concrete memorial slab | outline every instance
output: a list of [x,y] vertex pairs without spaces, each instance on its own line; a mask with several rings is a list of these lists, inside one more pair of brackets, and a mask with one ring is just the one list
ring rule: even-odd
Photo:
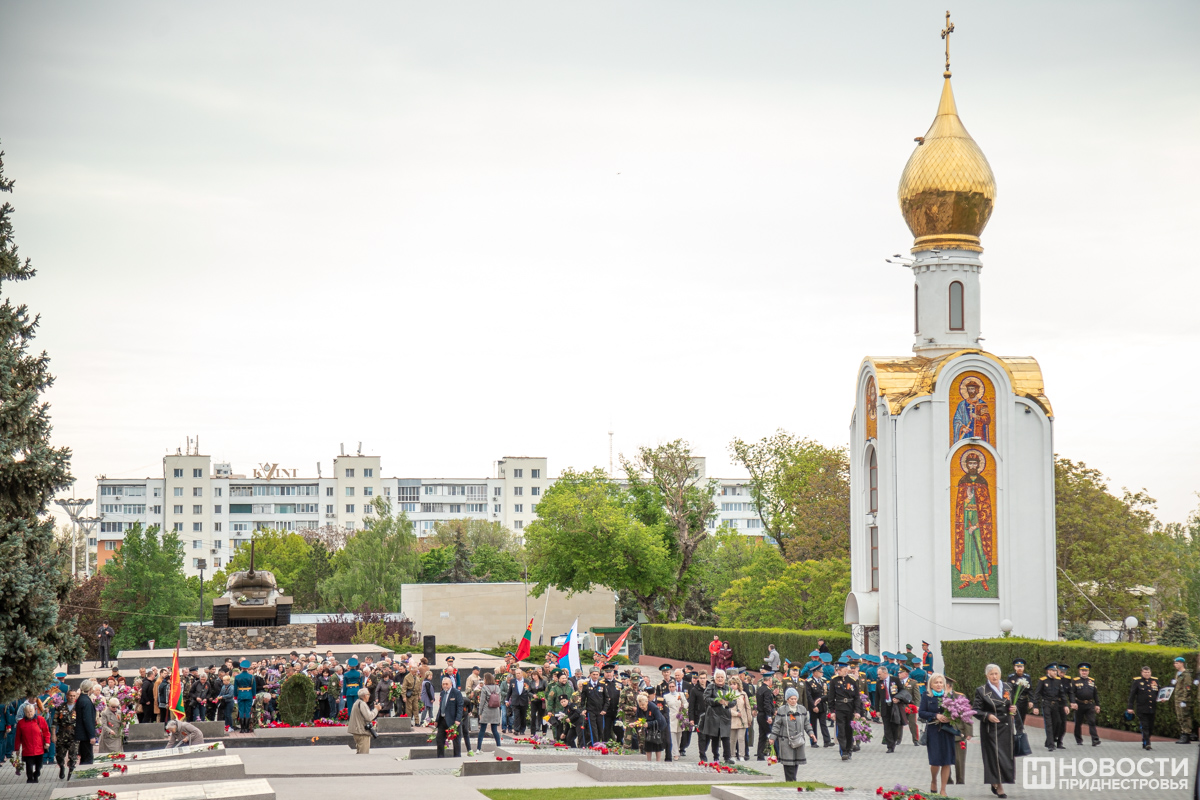
[[[248,779],[209,783],[193,784],[151,789],[120,791],[115,793],[115,800],[277,800],[275,791],[266,779]],[[65,798],[79,795],[72,788],[73,784],[54,791],[54,797]]]
[[[411,759],[429,759],[438,757],[436,748],[411,748],[408,757]],[[453,752],[452,748],[450,748],[448,753],[452,754]]]
[[202,758],[151,760],[86,767],[76,771],[70,784],[82,786],[121,785],[141,783],[197,782],[233,780],[246,777],[243,761],[237,755],[217,755]]
[[615,760],[610,756],[602,756],[597,759],[580,759],[577,765],[578,771],[600,782],[742,782],[758,780],[771,780],[772,776],[754,771],[747,771],[727,773],[689,763],[673,762],[658,762]]
[[[787,787],[756,787],[734,786],[714,786],[710,791],[711,796],[723,800],[795,800],[797,796],[796,789]],[[879,798],[875,790],[845,789],[841,792],[835,792],[832,788],[824,790],[813,790],[817,794],[831,797],[864,800],[868,798]],[[813,792],[803,793],[803,797],[809,797]],[[951,787],[946,788],[953,793]]]
[[225,746],[222,741],[197,745],[183,745],[170,748],[125,753],[125,759],[112,758],[113,754],[102,754],[95,757],[95,765],[117,763],[128,763],[171,758],[187,758],[206,757],[224,754]]
[[519,774],[521,770],[521,760],[514,760],[467,761],[463,761],[459,775],[463,777],[510,774]]
[[392,733],[411,732],[413,728],[411,718],[407,717],[380,717],[376,719],[375,728],[378,733]]
[[[132,742],[152,741],[165,740],[166,736],[165,726],[160,723],[143,723],[130,725],[125,740]],[[226,737],[224,722],[219,721],[190,723],[200,730],[206,740]]]
[[616,755],[601,756],[586,749],[574,748],[556,748],[552,746],[535,747],[509,744],[494,750],[494,755],[503,758],[511,757],[523,760],[530,764],[559,763],[577,764],[580,760],[613,760],[646,762],[644,754]]

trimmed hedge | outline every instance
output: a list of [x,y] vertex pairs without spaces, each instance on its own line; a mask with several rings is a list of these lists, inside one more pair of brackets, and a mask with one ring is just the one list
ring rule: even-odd
[[[1013,659],[1024,658],[1027,662],[1027,673],[1035,680],[1043,675],[1045,665],[1052,662],[1063,662],[1072,665],[1071,677],[1077,677],[1075,666],[1081,662],[1091,663],[1090,677],[1096,680],[1100,701],[1097,724],[1109,728],[1138,731],[1137,721],[1125,722],[1124,715],[1132,681],[1139,676],[1142,665],[1150,666],[1161,687],[1169,685],[1174,673],[1173,659],[1181,655],[1188,659],[1189,669],[1195,667],[1197,651],[1157,646],[1127,643],[1106,644],[1075,641],[1056,641],[998,638],[978,640],[942,641],[941,646],[945,672],[959,683],[959,689],[969,696],[984,682],[984,669],[989,662],[1000,665],[1005,675],[1010,674]],[[1154,733],[1161,736],[1179,737],[1179,729],[1171,703],[1157,705]],[[1074,712],[1068,718],[1068,736],[1074,729]]]
[[670,658],[706,668],[710,661],[708,646],[714,635],[731,644],[734,664],[758,670],[768,652],[767,645],[774,644],[782,657],[798,665],[809,661],[809,653],[817,648],[817,638],[823,638],[829,651],[836,659],[841,652],[852,647],[851,636],[843,632],[781,629],[741,629],[704,627],[681,624],[642,624],[643,652],[656,657]]

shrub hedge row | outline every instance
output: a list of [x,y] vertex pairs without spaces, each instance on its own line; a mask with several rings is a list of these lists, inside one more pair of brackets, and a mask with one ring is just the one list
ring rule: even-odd
[[[1052,662],[1071,664],[1071,676],[1077,677],[1076,665],[1084,661],[1091,664],[1091,676],[1097,683],[1101,709],[1096,722],[1103,727],[1138,731],[1137,721],[1127,722],[1123,719],[1132,681],[1139,676],[1141,666],[1150,666],[1161,687],[1169,685],[1174,675],[1173,659],[1181,655],[1188,659],[1189,667],[1194,669],[1197,653],[1166,647],[1126,643],[1105,644],[1074,641],[1056,641],[998,638],[994,639],[947,641],[941,642],[945,673],[956,680],[959,689],[969,696],[984,682],[984,669],[988,663],[997,663],[1007,675],[1015,658],[1027,660],[1027,671],[1034,680],[1044,675],[1044,666]],[[1157,708],[1154,731],[1155,735],[1177,737],[1179,729],[1171,703],[1162,703]],[[1074,732],[1074,712],[1068,718],[1068,736]]]
[[783,658],[801,664],[809,660],[809,653],[817,648],[817,638],[823,638],[828,649],[836,659],[841,652],[852,647],[851,637],[843,632],[782,629],[777,628],[744,630],[728,628],[704,627],[681,624],[642,624],[643,651],[648,655],[679,660],[700,667],[709,665],[709,644],[715,636],[730,643],[735,665],[758,669],[767,653],[767,644],[774,644]]

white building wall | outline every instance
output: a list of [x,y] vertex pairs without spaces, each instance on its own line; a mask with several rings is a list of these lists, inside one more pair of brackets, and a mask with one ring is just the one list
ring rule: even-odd
[[[554,483],[546,457],[506,457],[496,462],[495,475],[487,478],[382,478],[380,456],[340,455],[335,458],[333,476],[289,477],[258,477],[232,474],[228,464],[214,465],[208,455],[178,454],[164,457],[162,478],[125,479],[101,477],[97,484],[97,514],[103,521],[88,543],[94,553],[102,533],[112,540],[137,523],[173,531],[178,524],[188,576],[198,574],[198,559],[207,561],[207,575],[226,565],[241,545],[247,544],[256,528],[295,530],[328,526],[361,529],[371,517],[365,507],[380,496],[396,511],[406,513],[419,537],[431,535],[437,523],[462,518],[498,522],[519,535],[537,518],[536,506]],[[721,480],[714,498],[719,514],[709,528],[727,527],[749,535],[761,535],[762,529],[746,480]],[[134,487],[143,495],[109,494],[116,487]],[[315,486],[316,494],[286,494],[308,490]]]

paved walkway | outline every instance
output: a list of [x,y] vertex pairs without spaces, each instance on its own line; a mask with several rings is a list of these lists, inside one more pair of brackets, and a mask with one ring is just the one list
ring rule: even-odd
[[[366,756],[357,756],[347,748],[301,746],[238,751],[246,766],[247,778],[267,775],[280,800],[307,800],[314,796],[345,796],[348,777],[353,776],[353,793],[359,796],[381,796],[399,789],[409,792],[427,792],[441,800],[482,800],[476,788],[546,788],[601,785],[567,765],[533,765],[521,775],[460,778],[451,774],[463,759],[405,760],[406,751],[396,748],[377,750]],[[873,791],[878,787],[892,788],[896,783],[928,789],[928,771],[925,749],[906,744],[889,756],[881,745],[872,742],[849,762],[841,762],[835,748],[811,750],[808,764],[800,768],[798,778]],[[1144,753],[1138,744],[1106,743],[1099,748],[1073,746],[1058,754],[1064,758],[1130,758],[1135,762],[1143,756],[1189,758],[1188,779],[1194,779],[1197,753],[1196,746],[1157,745],[1152,753]],[[57,768],[46,769],[41,783],[33,787],[14,775],[11,765],[0,768],[0,796],[7,800],[48,800],[82,794],[82,788],[57,782]],[[1174,800],[1192,796],[1190,790],[1113,792],[1024,790],[1019,785],[1009,788],[1010,797],[1051,797],[1057,800],[1107,800],[1124,797]],[[967,785],[948,787],[951,795],[967,799],[994,797],[982,782],[979,747],[973,741],[968,749]],[[782,780],[782,768],[751,760],[747,765]],[[664,783],[705,781],[679,781],[677,776],[664,776]],[[157,784],[140,784],[135,788],[148,789]],[[1022,759],[1018,759],[1018,782]],[[120,790],[115,783],[109,790]]]

